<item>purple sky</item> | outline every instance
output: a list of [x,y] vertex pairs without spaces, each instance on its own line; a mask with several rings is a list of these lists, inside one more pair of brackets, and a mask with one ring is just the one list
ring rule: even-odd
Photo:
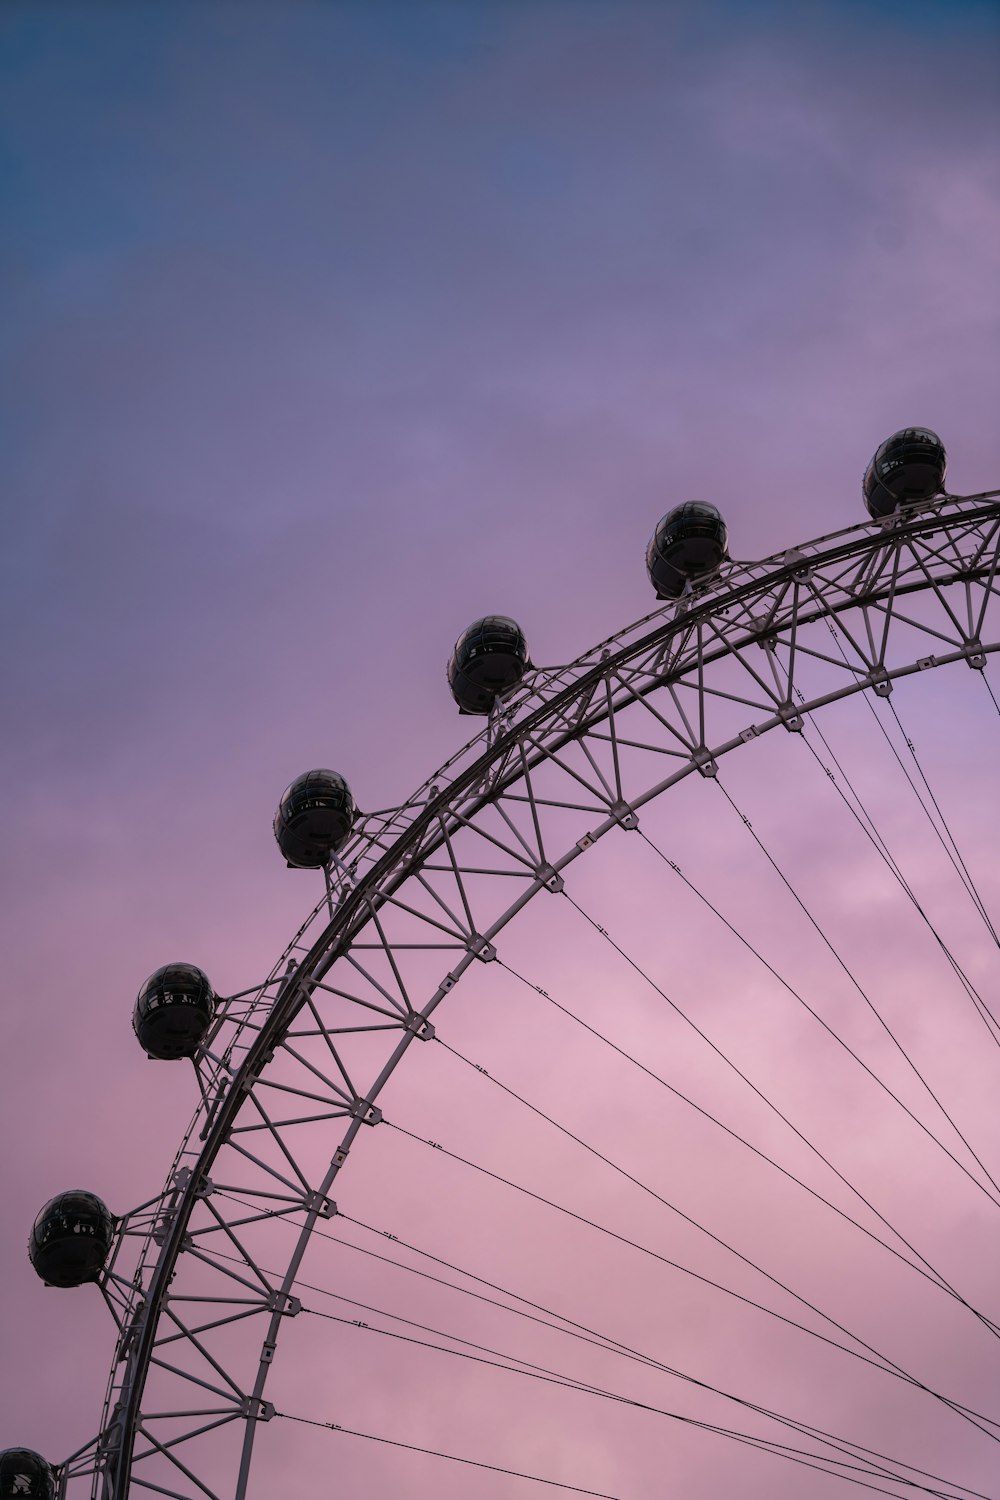
[[[0,1444],[29,1443],[57,1460],[96,1428],[112,1340],[96,1295],[42,1289],[23,1248],[37,1206],[63,1186],[92,1186],[119,1212],[159,1188],[194,1100],[189,1073],[145,1062],[128,1023],[137,986],[162,961],[189,957],[229,992],[262,978],[315,897],[314,880],[282,868],[269,826],[280,789],[307,765],[341,768],[364,808],[400,800],[464,739],[442,677],[453,638],[475,615],[500,608],[522,621],[536,662],[566,661],[652,606],[642,555],[653,524],[671,503],[700,496],[723,507],[735,557],[754,558],[861,519],[860,474],[877,441],[904,422],[930,423],[948,443],[950,488],[962,494],[1000,485],[997,425],[999,10],[992,4],[455,3],[62,5],[8,0],[0,14],[0,440],[3,468],[5,1087],[1,1097]],[[595,1322],[723,1385],[789,1408],[994,1495],[985,1444],[895,1389],[466,1179],[375,1130],[337,1193],[343,1207],[545,1302],[561,1292]],[[908,1286],[698,1129],[643,1081],[489,973],[447,1020],[455,1043],[687,1206],[970,1403],[997,1410],[1000,1379],[989,1339]],[[412,1349],[370,1349],[358,1332],[315,1322],[291,1335],[279,1387],[296,1411],[641,1500],[674,1493],[688,1500],[833,1500],[849,1488],[703,1435]],[[734,1050],[845,1156],[996,1317],[994,1223],[828,1055],[784,999],[697,912],[626,843],[581,875],[581,896],[730,1036]],[[817,902],[843,921],[844,942],[997,1160],[996,1072],[881,876],[793,745],[769,739],[733,760],[732,785]],[[422,1049],[393,1107],[414,1129],[552,1190],[715,1274],[720,1258],[431,1049]],[[549,910],[526,917],[515,952],[531,975],[798,1166],[803,1164],[598,943]],[[276,1423],[262,1442],[258,1495],[406,1494],[416,1500],[500,1500],[550,1490]],[[994,766],[1000,727],[972,673],[899,694],[984,889],[1000,908]],[[700,784],[649,820],[803,984],[826,990],[831,972]],[[857,706],[830,725],[970,965],[995,996],[1000,967],[962,906]],[[456,1301],[423,1293],[415,1317],[565,1368],[584,1358]],[[412,1290],[334,1247],[318,1247],[306,1274],[349,1295],[399,1309]],[[594,1378],[675,1410],[698,1406],[668,1382],[606,1362]]]

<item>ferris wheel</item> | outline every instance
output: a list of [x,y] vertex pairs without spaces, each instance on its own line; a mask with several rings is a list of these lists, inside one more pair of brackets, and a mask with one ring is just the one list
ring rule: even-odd
[[[496,1369],[580,1406],[587,1437],[625,1416],[709,1443],[740,1445],[743,1461],[795,1465],[813,1494],[864,1491],[990,1500],[985,1481],[1000,1432],[996,1356],[1000,1309],[988,1304],[988,1255],[978,1229],[1000,1200],[965,1078],[934,1030],[921,1037],[845,948],[820,899],[793,874],[794,859],[746,812],[736,775],[745,756],[784,779],[786,761],[814,773],[920,934],[976,1075],[1000,1063],[1000,1006],[984,979],[1000,947],[982,880],[897,701],[908,685],[942,670],[995,721],[1000,715],[986,669],[1000,645],[1000,491],[958,497],[945,491],[945,448],[930,430],[910,427],[880,446],[863,480],[869,520],[755,563],[731,562],[721,513],[701,501],[678,506],[657,525],[646,556],[658,608],[566,665],[536,667],[515,621],[488,615],[461,635],[447,669],[453,699],[480,731],[400,806],[363,813],[340,772],[310,769],[284,791],[273,825],[286,864],[318,872],[319,897],[263,981],[225,997],[196,964],[171,961],[144,982],[133,1010],[137,1042],[150,1057],[192,1067],[197,1104],[161,1190],[123,1214],[82,1188],[62,1193],[39,1212],[28,1249],[36,1273],[51,1286],[95,1285],[114,1322],[116,1344],[97,1436],[60,1463],[21,1447],[0,1453],[0,1496],[243,1500],[269,1494],[257,1464],[275,1433],[294,1431],[321,1442],[366,1440],[508,1486],[489,1493],[518,1495],[535,1487],[631,1500],[637,1492],[612,1490],[583,1442],[566,1444],[557,1474],[498,1433],[489,1451],[386,1424],[371,1432],[276,1375],[310,1315],[335,1339],[383,1335]],[[634,1261],[635,1277],[667,1277],[678,1305],[719,1327],[717,1351],[744,1317],[773,1328],[774,1369],[748,1385],[735,1356],[696,1370],[681,1366],[664,1340],[613,1323],[596,1292],[584,1305],[531,1293],[349,1215],[337,1195],[373,1142],[411,1151],[409,1173],[455,1171],[473,1199],[499,1191],[508,1221],[517,1204]],[[867,1179],[831,1116],[811,1117],[808,1095],[827,1080],[792,1080],[779,1100],[767,1061],[689,994],[688,930],[707,968],[731,949],[749,965],[744,1013],[765,983],[823,1048],[821,1070],[857,1078],[882,1132]],[[686,1131],[724,1137],[732,1200],[752,1171],[829,1226],[830,1243],[859,1244],[857,1265],[926,1328],[927,1346],[888,1347],[875,1301],[862,1325],[833,1265],[816,1269],[768,1246],[760,1226],[712,1217],[713,1184],[673,1180],[664,1168]],[[542,1186],[519,1126],[504,1165],[465,1142],[451,1099],[438,1100],[451,1136],[438,1140],[396,1111],[402,1063],[440,1054],[469,1090],[542,1127],[645,1203],[636,1221],[608,1217],[571,1191],[563,1156]],[[349,1224],[352,1249],[494,1309],[491,1315],[544,1341],[499,1349],[363,1303],[315,1280],[313,1253]],[[470,1053],[452,991],[496,997],[503,987],[576,1037],[535,1069],[536,1093]],[[864,768],[833,732],[847,706],[869,724],[954,892],[940,918],[880,817]],[[838,1429],[811,1406],[802,1344],[864,1390],[889,1388],[899,1432],[940,1423],[954,1464],[942,1475],[914,1447]],[[671,1059],[623,1030],[619,1016],[575,1004],[589,967],[598,983],[631,984],[672,1028]],[[565,1111],[578,1040],[615,1056],[607,1130],[588,1138]],[[767,877],[837,981],[815,986],[757,922]],[[726,864],[723,896],[678,858],[687,789],[717,810],[705,865]],[[930,1185],[937,1218],[970,1225],[966,1262],[943,1264],[933,1222],[915,1229],[910,1200]],[[890,1138],[924,1168],[879,1199],[866,1187]],[[976,1352],[973,1384],[944,1355],[953,1325]],[[563,989],[549,983],[541,939],[573,952]],[[666,1101],[668,1129],[640,1112],[646,1094]],[[737,846],[753,855],[760,895],[737,870]],[[549,1021],[531,1020],[531,1052],[541,1054]],[[823,826],[803,832],[813,857],[824,852]],[[588,873],[606,852],[605,891]],[[628,919],[639,912],[645,929],[633,942]],[[481,1025],[504,1034],[497,1007]],[[726,1116],[728,1095],[749,1101]]]

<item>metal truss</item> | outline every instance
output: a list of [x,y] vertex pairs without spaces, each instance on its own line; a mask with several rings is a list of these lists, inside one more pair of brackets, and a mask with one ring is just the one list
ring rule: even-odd
[[[713,778],[723,757],[776,727],[794,733],[823,706],[865,690],[888,697],[896,679],[960,661],[979,671],[1000,647],[1000,505],[995,492],[907,511],[888,523],[859,526],[755,564],[730,566],[710,585],[652,614],[566,666],[535,671],[474,738],[404,805],[359,817],[352,840],[327,873],[324,893],[264,983],[225,1002],[195,1064],[199,1105],[160,1195],[120,1220],[113,1255],[99,1285],[120,1333],[99,1437],[60,1468],[62,1493],[114,1500],[146,1492],[182,1500],[245,1500],[256,1429],[274,1415],[264,1392],[283,1326],[300,1311],[295,1280],[314,1226],[337,1213],[331,1194],[359,1131],[380,1125],[379,1095],[412,1044],[434,1037],[433,1013],[473,964],[493,961],[505,926],[537,895],[562,891],[566,868],[612,830],[635,828],[641,808],[691,773]],[[291,1254],[273,1226],[282,1219],[298,1228]],[[372,1075],[372,1046],[382,1040],[381,1062]],[[260,1268],[282,1263],[280,1277]]]

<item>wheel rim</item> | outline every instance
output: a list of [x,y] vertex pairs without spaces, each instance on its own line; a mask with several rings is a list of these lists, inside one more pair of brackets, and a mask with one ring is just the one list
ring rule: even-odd
[[[119,1239],[104,1289],[120,1320],[122,1361],[111,1374],[100,1443],[66,1471],[94,1474],[93,1492],[122,1498],[143,1471],[170,1466],[181,1494],[214,1493],[185,1458],[185,1444],[208,1425],[242,1430],[236,1496],[246,1495],[255,1430],[270,1417],[265,1385],[283,1324],[294,1312],[294,1281],[312,1232],[326,1215],[333,1185],[362,1126],[376,1124],[381,1091],[415,1040],[431,1035],[433,1013],[473,964],[492,961],[495,940],[535,895],[558,889],[566,869],[611,831],[628,827],[643,807],[690,774],[712,775],[730,752],[780,726],[794,732],[827,704],[866,690],[884,695],[902,677],[963,660],[979,669],[1000,646],[994,621],[1000,504],[987,496],[941,502],[888,527],[865,525],[727,575],[681,608],[658,611],[563,669],[538,674],[495,713],[486,729],[400,808],[366,818],[332,871],[328,897],[318,902],[260,990],[222,1015],[198,1064],[202,1100],[161,1196],[127,1218],[128,1229],[146,1233],[134,1268],[127,1261],[132,1240]],[[191,1266],[199,1284],[218,1274],[221,1300],[232,1293],[232,1273],[198,1265],[193,1234],[217,1219],[220,1239],[241,1215],[222,1206],[211,1179],[218,1162],[240,1146],[234,1133],[249,1111],[261,1115],[255,1132],[281,1145],[264,1096],[276,1054],[294,1072],[309,1072],[288,1041],[298,1016],[332,1002],[377,1017],[370,1024],[398,1034],[386,1060],[363,1091],[348,1061],[342,1077],[330,1071],[314,1102],[337,1140],[326,1172],[317,1179],[288,1169],[285,1186],[298,1190],[302,1227],[280,1283],[261,1277],[254,1316],[261,1352],[251,1381],[226,1369],[206,1381],[212,1350],[166,1310]],[[382,961],[401,968],[408,941],[394,938],[393,922],[436,927],[447,953],[438,985],[413,1004],[404,972],[394,996],[375,971],[352,975],[353,1000],[345,983],[323,989],[350,960],[381,949]],[[187,1436],[153,1418],[146,1391],[162,1357],[164,1319],[191,1364],[181,1378],[202,1393]],[[624,773],[624,735],[616,743],[614,725],[667,696],[675,707],[659,716],[674,768],[643,787]],[[519,894],[489,920],[473,922],[463,887],[473,876],[453,847],[468,836],[490,843],[492,859],[509,861]],[[849,657],[840,684],[802,697],[803,634],[834,623]],[[560,809],[577,817],[578,835],[555,848],[544,839],[542,799],[530,796],[534,778],[545,771],[576,790]],[[452,865],[450,915],[410,892],[435,858]],[[738,705],[714,694],[708,678],[724,665],[755,685]],[[898,626],[923,631],[932,650],[894,654]],[[512,824],[506,846],[476,821],[501,807]],[[277,1190],[271,1159],[260,1169],[259,1203]],[[320,1049],[348,1032],[317,1017]],[[514,813],[516,788],[528,787],[528,798]],[[770,678],[749,659],[755,651],[767,665]]]

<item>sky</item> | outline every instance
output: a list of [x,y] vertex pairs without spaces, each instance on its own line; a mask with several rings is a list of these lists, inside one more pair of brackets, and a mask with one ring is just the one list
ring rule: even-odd
[[[699,497],[721,506],[736,559],[757,558],[862,520],[860,476],[876,443],[901,424],[930,424],[949,447],[949,488],[966,495],[1000,485],[997,408],[999,8],[982,3],[694,4],[596,0],[106,4],[8,0],[0,12],[0,368],[3,880],[5,1087],[0,1095],[2,1444],[30,1444],[57,1460],[96,1428],[112,1342],[98,1297],[42,1289],[22,1249],[37,1206],[63,1186],[92,1186],[119,1212],[158,1190],[194,1101],[192,1081],[141,1057],[128,1024],[134,993],[150,971],[173,956],[201,963],[224,993],[261,979],[317,896],[311,878],[283,869],[269,825],[280,790],[308,765],[341,769],[364,809],[400,801],[464,741],[442,674],[453,640],[473,617],[499,609],[522,622],[535,662],[568,661],[654,605],[642,563],[652,526],[674,502]],[[460,1263],[548,1295],[561,1280],[611,1325],[658,1338],[706,1372],[790,1403],[808,1389],[815,1421],[871,1433],[897,1452],[921,1430],[920,1463],[991,1494],[983,1446],[826,1360],[803,1360],[782,1336],[683,1293],[523,1208],[500,1205],[432,1161],[419,1194],[401,1142],[375,1133],[340,1196]],[[333,1404],[360,1428],[642,1500],[648,1495],[801,1497],[803,1474],[715,1439],[589,1408],[409,1350],[369,1352],[325,1326],[290,1353],[282,1389],[302,1414],[329,1420]],[[896,1121],[874,1115],[696,912],[678,913],[632,845],[596,862],[585,893],[639,952],[653,948],[826,1135],[847,1140],[890,1200],[910,1175],[928,1239],[998,1306],[970,1244],[987,1228],[979,1208],[939,1180]],[[456,1042],[504,1064],[523,1089],[697,1203],[828,1294],[865,1283],[866,1265],[797,1206],[779,1206],[637,1080],[504,993],[494,1005],[454,1002]],[[740,755],[733,782],[810,891],[853,918],[852,951],[912,1024],[996,1152],[989,1063],[959,1023],[948,1031],[906,925],[817,786],[771,737]],[[498,1165],[519,1159],[658,1244],[667,1233],[652,1212],[423,1050],[399,1102],[419,1128]],[[290,1472],[305,1495],[351,1486],[441,1500],[514,1500],[539,1486],[278,1423],[260,1452],[260,1497]],[[909,709],[981,879],[994,894],[996,720],[975,682],[941,679],[915,687]],[[527,967],[644,1049],[664,1046],[721,1106],[744,1107],[661,1022],[608,953],[549,912],[526,918],[517,949]],[[696,788],[657,817],[715,889],[817,987],[829,980],[739,844]],[[833,729],[984,984],[998,975],[863,718],[845,711]],[[878,1286],[857,1303],[872,1329],[996,1407],[1000,1386],[988,1344]],[[314,1269],[388,1305],[403,1292],[347,1258]],[[442,1302],[436,1317],[472,1329],[479,1314]],[[807,1475],[819,1500],[848,1487]]]

